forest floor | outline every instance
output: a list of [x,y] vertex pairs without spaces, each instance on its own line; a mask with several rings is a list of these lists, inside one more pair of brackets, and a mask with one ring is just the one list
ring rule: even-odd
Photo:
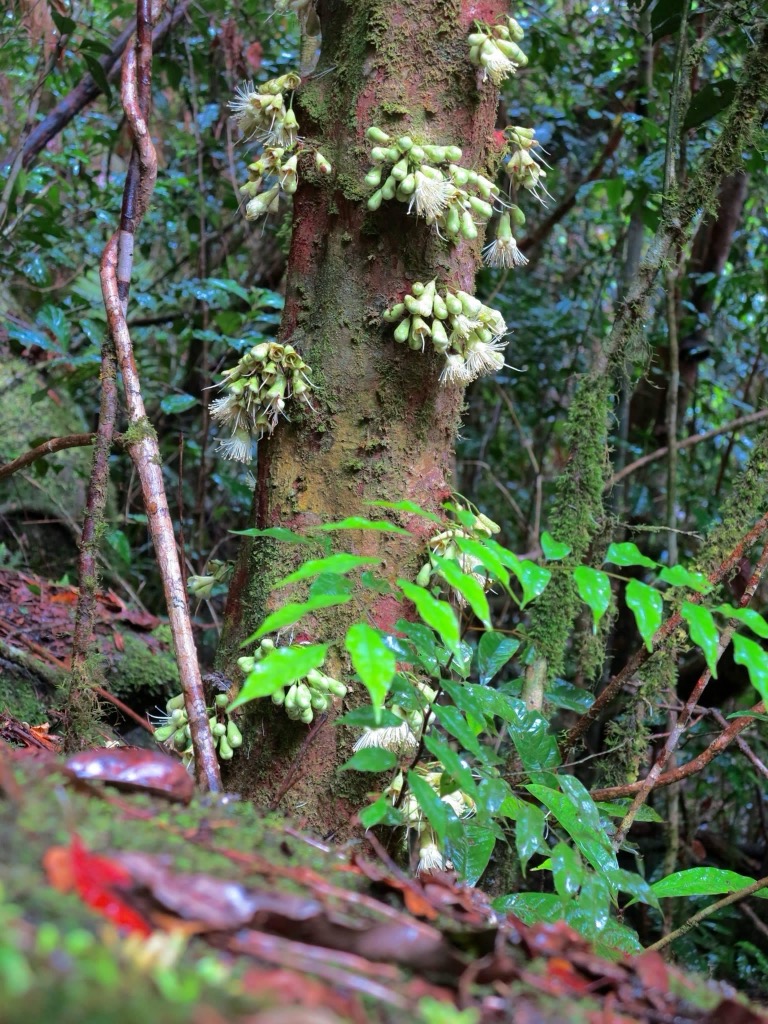
[[553,1024],[567,1020],[573,1024],[694,1024],[761,1024],[768,1016],[721,986],[682,975],[655,953],[613,960],[602,958],[564,924],[527,926],[513,918],[496,915],[481,890],[462,886],[447,872],[411,880],[374,844],[331,848],[279,816],[262,813],[234,796],[200,797],[179,761],[162,753],[126,747],[92,749],[64,761],[45,729],[32,729],[7,714],[0,719],[0,981],[5,1024],[52,1021],[62,1024],[134,1024],[137,1020],[207,1024],[359,1024],[370,1021],[434,1024]]

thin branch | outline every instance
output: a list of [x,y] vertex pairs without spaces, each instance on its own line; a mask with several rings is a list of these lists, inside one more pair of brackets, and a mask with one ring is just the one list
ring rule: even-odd
[[[688,448],[721,435],[737,431],[743,427],[760,422],[768,418],[768,408],[738,418],[727,423],[720,427],[690,436],[678,442],[677,447],[678,451]],[[668,447],[664,446],[641,457],[624,467],[610,478],[605,485],[605,491],[609,490],[619,482],[652,462],[665,458],[668,452]]]
[[0,479],[4,479],[47,455],[60,451],[76,447],[85,447],[92,444],[97,436],[94,432],[55,437],[46,441],[19,456],[7,464],[0,466]]
[[119,231],[108,242],[101,261],[100,277],[107,318],[123,380],[129,427],[126,443],[140,481],[149,527],[162,580],[189,723],[198,784],[209,791],[219,791],[221,787],[219,768],[208,719],[202,682],[189,613],[185,586],[163,480],[162,463],[157,437],[147,418],[125,313],[132,261],[134,232],[148,206],[157,173],[157,161],[143,108],[148,108],[151,65],[151,38],[147,28],[149,24],[149,0],[137,0],[137,13],[139,53],[127,52],[124,59],[121,95],[125,112],[133,135],[135,156],[129,165],[138,167],[138,175],[129,176],[133,193],[125,198]]
[[[690,761],[660,776],[654,784],[657,789],[671,785],[701,771],[731,744],[735,741],[741,732],[755,722],[753,717],[745,715],[731,721],[728,726],[705,750]],[[594,801],[609,801],[634,795],[640,791],[645,780],[639,780],[635,782],[590,791]],[[766,714],[766,704],[761,701],[748,710],[755,714]]]
[[720,900],[696,913],[677,929],[647,947],[646,952],[663,949],[676,939],[681,937],[691,930],[708,917],[720,910],[749,896],[768,886],[768,875],[735,892],[731,893]]

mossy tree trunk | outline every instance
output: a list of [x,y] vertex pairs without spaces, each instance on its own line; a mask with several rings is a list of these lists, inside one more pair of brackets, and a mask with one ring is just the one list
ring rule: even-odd
[[[296,346],[312,368],[314,410],[297,411],[260,445],[252,523],[258,527],[283,526],[300,533],[319,523],[372,513],[367,500],[408,498],[433,511],[450,495],[453,444],[463,397],[461,388],[438,383],[442,360],[430,353],[417,353],[393,342],[392,327],[380,322],[381,311],[402,297],[414,280],[431,281],[472,292],[481,241],[449,245],[397,201],[385,202],[375,214],[367,211],[364,177],[369,167],[366,129],[374,123],[396,137],[407,133],[418,141],[462,146],[465,165],[479,169],[493,163],[497,92],[469,62],[466,37],[477,17],[493,23],[507,9],[502,0],[471,4],[452,0],[423,0],[418,4],[386,0],[319,0],[322,45],[318,66],[296,95],[301,136],[316,141],[335,169],[329,178],[313,177],[309,159],[295,197],[286,300],[279,340]],[[242,793],[268,803],[279,793],[298,754],[302,758],[293,784],[281,802],[325,833],[344,834],[372,779],[335,770],[350,753],[351,732],[325,721],[306,745],[307,727],[291,721],[267,699],[249,705],[244,752],[234,761],[228,784]],[[236,680],[239,644],[257,628],[267,610],[301,594],[272,593],[273,583],[305,558],[318,555],[309,548],[257,537],[244,543],[230,589],[219,667]],[[360,585],[353,601],[301,626],[293,638],[334,642],[335,674],[350,677],[342,646],[346,628],[355,619],[390,629],[404,611],[394,598]],[[379,558],[384,578],[413,577],[423,562],[431,524],[411,516],[409,536],[368,532],[342,533],[336,547]],[[367,702],[360,686],[353,687],[344,702],[347,707]]]

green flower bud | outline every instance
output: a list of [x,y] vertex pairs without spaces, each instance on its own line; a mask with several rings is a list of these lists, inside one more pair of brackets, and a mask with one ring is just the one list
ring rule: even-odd
[[514,205],[510,207],[509,213],[511,218],[515,225],[519,227],[524,226],[526,219],[524,213],[518,206]]
[[177,708],[172,711],[171,716],[172,721],[176,723],[177,727],[182,723],[187,722],[187,714],[185,708]]
[[342,682],[330,677],[326,677],[329,692],[337,697],[343,698],[347,692],[347,686]]
[[405,318],[394,331],[394,340],[399,343],[403,343],[407,340],[410,333],[411,325],[411,318]]
[[217,722],[212,728],[212,732],[213,736],[218,738],[223,737],[226,733],[226,726],[222,723]]
[[381,182],[382,173],[380,167],[376,167],[371,169],[365,177],[365,182],[369,187],[378,188]]
[[229,702],[229,696],[225,693],[221,693],[216,695],[214,703],[217,708],[223,708],[227,706]]
[[468,34],[467,43],[471,46],[481,46],[488,38],[487,33],[481,32],[476,32]]
[[461,211],[457,203],[453,203],[448,208],[444,215],[444,224],[446,232],[451,236],[455,237],[459,234],[461,223]]
[[383,197],[381,188],[379,189],[367,200],[367,207],[371,212],[378,210],[381,205]]
[[219,739],[218,748],[218,754],[221,760],[227,761],[233,759],[233,752],[232,748],[228,742],[226,736],[222,735]]
[[246,656],[238,659],[237,663],[240,670],[246,675],[253,671],[255,664],[258,659],[252,656]]
[[459,162],[463,157],[463,150],[458,146],[450,145],[445,147],[445,158],[455,164]]
[[279,706],[285,703],[286,695],[284,690],[285,689],[281,688],[272,692],[271,699],[274,704]]
[[426,155],[425,150],[421,147],[417,145],[413,145],[409,152],[409,157],[412,162],[416,164],[421,164],[424,162]]
[[[433,300],[433,307],[432,312],[434,316],[441,320],[447,319],[448,311],[443,298],[437,293],[436,293]],[[433,326],[433,335],[434,333],[434,325]]]
[[468,211],[464,211],[461,216],[461,224],[460,231],[462,236],[468,240],[473,240],[477,238],[478,234],[477,228],[472,217],[472,214]]
[[332,165],[320,151],[316,151],[315,156],[315,164],[319,172],[326,175],[332,173]]
[[426,588],[428,586],[432,573],[432,565],[428,562],[423,565],[418,574],[415,581],[416,585]]
[[188,739],[185,729],[182,728],[175,732],[173,739],[173,744],[177,751],[182,751],[187,747]]
[[414,174],[408,174],[401,182],[398,189],[398,194],[402,193],[404,197],[408,197],[415,191],[416,183],[416,179]]
[[389,161],[389,155],[388,157],[389,150],[385,148],[376,146],[371,149],[370,158],[373,163],[383,163]]
[[316,711],[323,712],[327,710],[328,704],[328,700],[326,696],[313,690],[311,697],[311,708]]
[[411,150],[414,144],[412,139],[407,135],[405,135],[400,137],[397,141],[396,146],[403,152],[407,152]]
[[382,314],[382,319],[388,323],[397,321],[402,317],[405,312],[406,308],[404,303],[398,303],[386,310]]
[[400,159],[393,167],[391,171],[392,176],[398,181],[402,181],[408,174],[408,161],[405,159]]
[[526,66],[528,63],[528,57],[515,42],[502,39],[497,39],[495,44],[500,51],[508,58],[521,66]]
[[396,190],[398,183],[396,179],[390,175],[386,180],[381,189],[381,194],[384,200],[392,200],[395,196]]
[[169,714],[177,709],[183,709],[185,705],[184,693],[175,696],[168,700],[166,704],[166,710]]
[[473,212],[482,219],[486,221],[490,219],[493,213],[493,209],[491,205],[483,200],[474,196],[468,196],[468,202],[470,207]]
[[446,161],[446,147],[438,145],[424,145],[423,148],[427,158],[432,163],[441,163]]
[[236,749],[242,746],[243,740],[241,732],[235,722],[230,719],[227,724],[226,729],[226,735],[227,741],[232,748]]
[[417,281],[412,284],[411,289],[412,295],[418,298],[423,294],[426,286],[420,281]]
[[441,320],[433,320],[432,325],[431,338],[434,349],[438,352],[444,354],[450,349],[450,341]]
[[317,669],[313,669],[308,672],[306,678],[308,684],[319,691],[328,691],[327,677]]
[[379,145],[387,145],[390,141],[390,136],[383,130],[375,126],[371,126],[366,130],[366,135],[369,140]]
[[446,293],[445,302],[450,315],[457,316],[463,312],[463,306],[461,301],[457,295],[450,293]]
[[158,742],[164,742],[172,737],[176,730],[176,726],[172,722],[170,724],[156,728],[154,732],[154,739]]
[[298,720],[305,724],[309,724],[313,721],[314,715],[313,711],[311,707],[307,707],[301,711],[300,715]]
[[459,290],[456,295],[461,304],[462,310],[467,316],[474,319],[478,316],[483,308],[483,303],[475,297],[463,291]]
[[525,33],[522,27],[516,19],[510,16],[507,16],[507,25],[511,38],[519,43],[524,37]]
[[310,706],[311,698],[311,694],[309,689],[305,683],[300,682],[297,687],[295,702],[298,707],[302,709],[308,708]]

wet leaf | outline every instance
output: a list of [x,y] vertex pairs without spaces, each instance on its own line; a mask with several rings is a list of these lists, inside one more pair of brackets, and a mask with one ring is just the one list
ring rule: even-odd
[[627,605],[633,613],[640,633],[648,650],[653,651],[653,638],[661,623],[663,611],[663,602],[662,595],[655,589],[633,578],[627,585],[625,595]]

